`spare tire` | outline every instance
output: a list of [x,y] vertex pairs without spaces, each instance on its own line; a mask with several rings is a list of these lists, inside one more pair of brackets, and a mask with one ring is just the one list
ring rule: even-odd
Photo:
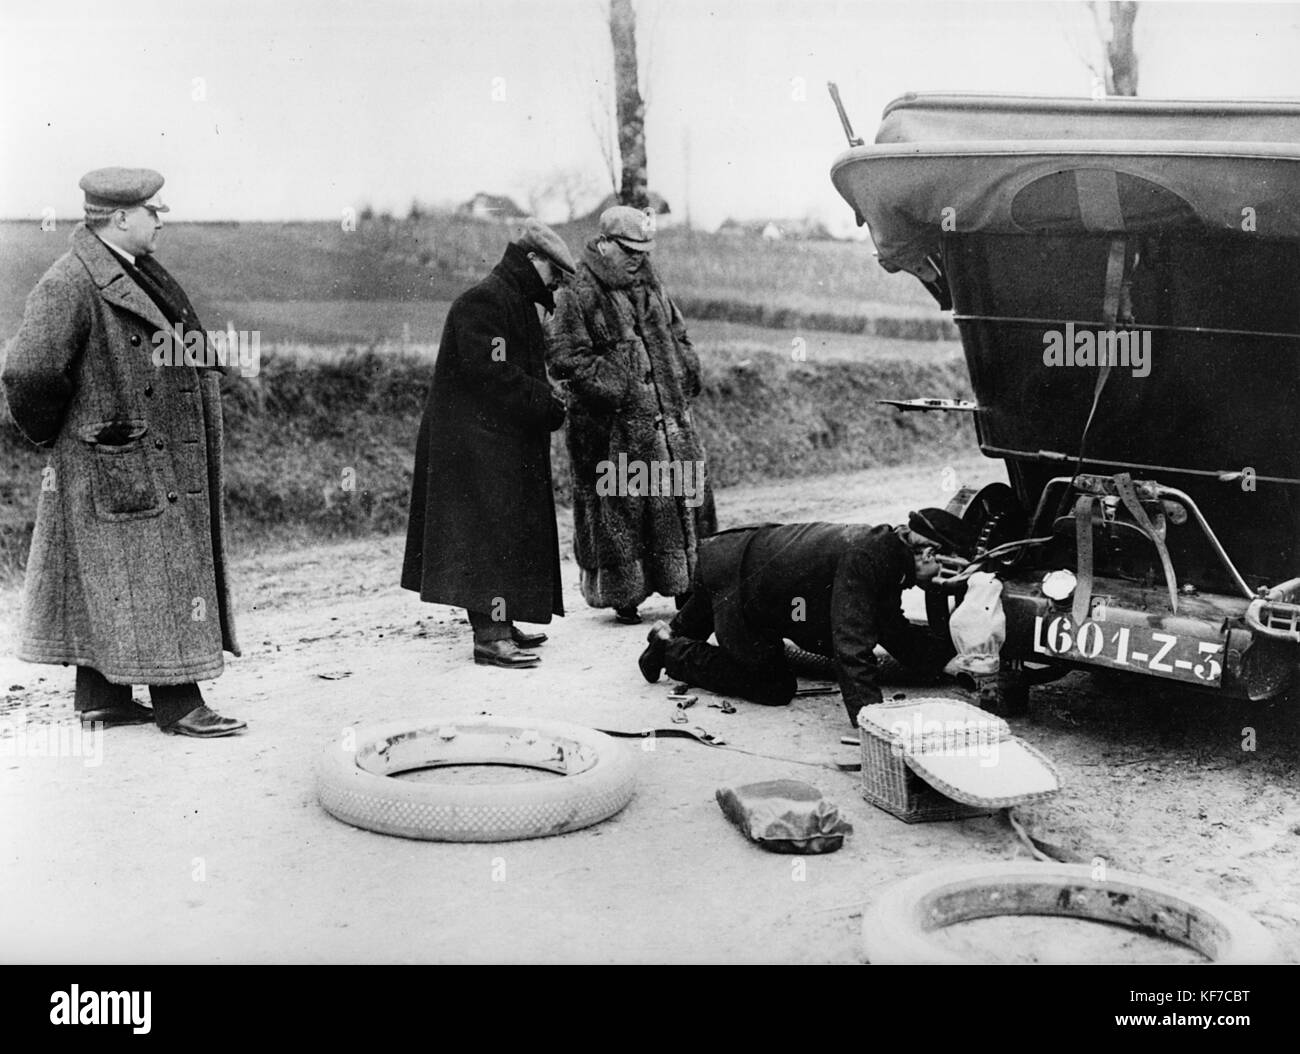
[[1123,925],[1190,947],[1216,964],[1276,963],[1277,947],[1267,931],[1248,915],[1216,898],[1132,873],[1108,871],[1104,879],[1094,879],[1091,866],[1025,862],[935,869],[891,885],[863,914],[862,930],[867,961],[874,964],[912,965],[921,964],[969,965],[972,961],[955,954],[930,936],[935,931],[966,920],[1005,915],[1055,915]]
[[[318,800],[331,815],[351,825],[381,833],[416,839],[469,842],[507,841],[556,835],[588,826],[614,815],[626,805],[635,791],[635,762],[630,750],[607,735],[585,727],[561,722],[524,722],[484,716],[346,730],[342,743],[329,747],[321,757],[318,773]],[[392,779],[398,773],[448,765],[502,765],[540,769],[560,774],[564,779],[508,784],[441,784]]]

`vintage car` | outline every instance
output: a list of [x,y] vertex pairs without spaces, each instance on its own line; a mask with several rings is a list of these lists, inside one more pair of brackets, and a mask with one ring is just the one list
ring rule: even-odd
[[[959,327],[975,399],[899,398],[902,410],[972,413],[980,451],[1005,461],[1009,483],[962,490],[948,507],[979,529],[978,563],[999,573],[1007,630],[995,707],[1012,714],[1026,705],[1029,685],[1079,667],[1103,667],[1182,682],[1231,698],[1261,700],[1284,690],[1300,658],[1300,102],[1095,100],[911,93],[888,105],[874,145],[856,140],[841,108],[851,146],[832,165],[832,182],[870,231],[884,269],[911,273],[928,287]],[[947,599],[929,606],[932,625],[946,621]]]

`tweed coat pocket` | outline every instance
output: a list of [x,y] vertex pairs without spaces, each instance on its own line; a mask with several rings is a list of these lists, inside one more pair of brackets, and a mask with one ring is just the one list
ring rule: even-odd
[[101,520],[115,522],[150,518],[164,513],[164,503],[144,441],[148,428],[143,420],[97,422],[82,429],[79,435],[91,460],[91,488],[96,516]]

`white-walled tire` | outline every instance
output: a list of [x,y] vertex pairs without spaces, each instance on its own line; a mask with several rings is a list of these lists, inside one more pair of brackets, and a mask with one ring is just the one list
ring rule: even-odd
[[932,937],[936,930],[970,919],[1009,915],[1051,915],[1087,919],[1129,927],[1193,948],[1215,964],[1277,963],[1278,947],[1265,929],[1250,916],[1216,898],[1136,874],[1110,870],[1099,880],[1088,865],[1029,863],[980,864],[932,870],[890,885],[863,914],[862,928],[866,960],[873,964],[906,965],[932,964],[970,965],[972,960],[961,957]]
[[[565,833],[600,822],[623,809],[635,792],[635,760],[631,751],[607,735],[586,727],[560,722],[536,722],[479,716],[350,729],[323,753],[318,770],[318,798],[324,809],[345,823],[381,833],[416,839],[466,842],[519,840]],[[397,773],[440,766],[494,764],[543,769],[563,775],[562,779],[506,784],[444,784],[392,779]]]

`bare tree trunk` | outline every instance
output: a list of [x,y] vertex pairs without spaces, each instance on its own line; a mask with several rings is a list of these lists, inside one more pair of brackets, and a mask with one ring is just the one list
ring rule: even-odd
[[1106,43],[1106,89],[1108,95],[1137,96],[1138,61],[1134,46],[1134,23],[1137,16],[1139,4],[1134,0],[1109,3],[1111,30],[1110,38]]
[[645,107],[639,90],[635,33],[635,14],[630,0],[610,0],[610,30],[614,53],[616,108],[619,150],[621,157],[621,186],[619,196],[623,204],[643,208],[649,205],[644,125]]

